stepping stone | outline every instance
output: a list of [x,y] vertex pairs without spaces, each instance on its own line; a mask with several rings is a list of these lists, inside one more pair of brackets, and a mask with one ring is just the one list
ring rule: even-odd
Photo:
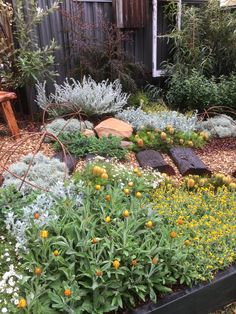
[[156,169],[158,169],[162,174],[163,172],[169,175],[175,175],[175,171],[173,167],[168,164],[167,163],[159,152],[154,150],[143,150],[145,151],[141,151],[136,154],[136,157],[141,167],[150,167]]
[[191,174],[196,175],[209,175],[212,173],[211,172],[207,167],[200,159],[191,148],[187,148],[175,147],[170,149],[170,154],[172,158],[177,166],[181,174],[184,176]]
[[57,152],[53,157],[53,158],[57,158],[58,159],[62,162],[65,162],[69,172],[70,175],[74,170],[78,162],[78,159],[74,156],[69,154],[63,155],[65,154],[61,151],[59,152]]

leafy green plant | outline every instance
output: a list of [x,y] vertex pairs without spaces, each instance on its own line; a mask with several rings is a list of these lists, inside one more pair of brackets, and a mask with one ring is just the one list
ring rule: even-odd
[[[107,184],[91,184],[91,180],[78,181],[78,192],[83,192],[83,199],[78,207],[72,194],[64,199],[56,197],[51,209],[58,217],[57,221],[52,220],[45,225],[39,225],[35,218],[27,230],[27,243],[28,253],[23,255],[23,266],[25,273],[21,288],[21,296],[27,301],[26,310],[32,312],[43,313],[47,310],[51,313],[66,313],[75,312],[97,314],[104,313],[121,308],[127,309],[135,306],[138,299],[144,301],[150,297],[155,303],[158,293],[166,293],[171,291],[171,285],[179,281],[191,285],[197,275],[195,269],[188,260],[189,249],[183,245],[184,238],[180,236],[176,239],[171,229],[161,224],[158,217],[147,202],[148,198],[146,193],[136,192],[138,182],[142,177],[137,176],[128,195],[124,190],[123,182],[114,177],[114,181]],[[88,165],[85,171],[96,177],[95,166]]]
[[22,0],[17,0],[14,4],[14,10],[13,23],[15,23],[14,33],[13,34],[17,44],[15,48],[13,43],[8,40],[4,41],[4,45],[0,51],[0,62],[2,67],[1,72],[1,85],[4,89],[15,88],[29,84],[31,85],[40,80],[54,77],[56,74],[52,67],[54,64],[54,51],[58,48],[55,41],[53,40],[46,46],[39,48],[38,45],[38,39],[36,29],[47,15],[52,13],[58,9],[58,1],[54,2],[52,6],[44,9],[40,8],[36,2],[30,1],[26,9]]
[[157,149],[166,152],[172,147],[175,146],[191,147],[202,148],[206,142],[208,138],[208,134],[203,132],[199,134],[193,131],[185,132],[175,130],[172,126],[167,126],[165,130],[162,131],[157,129],[156,130],[150,129],[146,129],[139,131],[136,135],[132,135],[131,138],[133,145],[132,149],[135,151],[146,149]]
[[[76,132],[74,133],[64,133],[58,136],[60,140],[66,147],[70,153],[78,157],[83,157],[89,154],[96,154],[107,157],[115,157],[118,159],[123,159],[128,151],[121,146],[121,138],[110,135],[107,137],[98,138],[94,136],[88,137],[81,134],[81,132]],[[55,143],[54,147],[56,150],[60,149],[59,143]]]
[[200,74],[197,70],[193,70],[186,74],[182,74],[181,72],[177,72],[173,74],[169,82],[168,90],[166,94],[166,98],[168,102],[173,108],[177,108],[183,111],[190,109],[198,109],[202,111],[203,109],[208,107],[211,105],[218,105],[227,106],[232,108],[236,108],[235,90],[236,82],[236,76],[232,75],[228,77],[220,77],[217,82],[216,78],[209,79],[202,74]]

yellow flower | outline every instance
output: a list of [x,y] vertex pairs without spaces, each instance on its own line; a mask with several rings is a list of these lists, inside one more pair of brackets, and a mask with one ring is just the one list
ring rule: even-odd
[[111,219],[111,217],[110,216],[106,216],[105,218],[105,222],[108,223],[110,223]]
[[141,198],[142,197],[142,193],[141,192],[137,192],[136,195],[137,198]]
[[146,227],[150,229],[153,227],[153,222],[150,220],[146,222]]
[[113,263],[113,267],[117,270],[120,266],[120,262],[118,260],[114,260]]
[[129,212],[130,211],[126,210],[123,212],[123,217],[128,218],[129,216]]
[[124,189],[124,193],[127,195],[129,195],[129,189],[125,188],[127,189]]
[[21,298],[18,303],[18,308],[23,309],[27,306],[27,303],[25,299],[23,298]]
[[43,230],[41,231],[40,232],[40,237],[43,238],[48,238],[48,231],[47,230]]
[[101,188],[101,186],[100,185],[96,185],[95,188],[98,192]]
[[53,254],[54,256],[58,256],[59,255],[59,251],[58,250],[54,250]]

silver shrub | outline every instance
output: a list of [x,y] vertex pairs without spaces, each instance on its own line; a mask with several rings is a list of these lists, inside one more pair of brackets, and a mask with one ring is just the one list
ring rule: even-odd
[[[35,185],[42,188],[51,190],[57,183],[58,181],[62,181],[67,173],[67,169],[64,163],[55,158],[51,159],[41,153],[37,153],[35,157],[26,179],[26,180]],[[29,154],[21,159],[20,161],[13,164],[8,169],[13,173],[22,178],[26,172],[28,168],[30,162],[32,158],[32,154]],[[15,185],[17,189],[21,186],[22,181],[6,171],[3,173],[4,181],[3,186]],[[25,194],[29,193],[33,188],[30,184],[24,183],[21,189],[22,193]]]
[[[89,121],[88,120],[82,121],[77,120],[79,119],[74,119],[66,120],[62,118],[57,118],[59,119],[56,119],[46,125],[45,128],[42,128],[42,131],[46,131],[53,134],[53,135],[58,136],[59,133],[67,132],[72,133],[86,129],[93,129],[93,124]],[[46,140],[48,142],[54,140],[50,137],[47,137]]]
[[[95,82],[91,77],[84,77],[81,83],[73,79],[69,80],[67,79],[61,86],[54,82],[55,93],[49,95],[49,97],[46,96],[46,82],[36,84],[37,92],[36,102],[43,110],[47,110],[48,104],[67,104],[63,111],[69,112],[74,112],[81,110],[87,115],[111,113],[118,113],[126,105],[129,96],[125,93],[122,92],[122,87],[119,80],[115,80],[114,82],[109,82],[109,80],[105,80],[99,83]],[[56,108],[50,112],[55,116],[57,112]],[[59,108],[63,110],[62,107]]]
[[197,117],[197,113],[195,113],[191,116],[187,116],[183,114],[179,113],[175,111],[170,111],[154,113],[148,113],[144,112],[141,108],[134,109],[136,108],[129,108],[124,110],[116,115],[117,118],[130,123],[135,128],[133,129],[139,130],[145,127],[156,128],[162,130],[168,125],[172,125],[175,129],[186,132],[195,130],[197,126],[198,119]]
[[198,130],[206,132],[212,137],[218,137],[222,138],[227,137],[236,137],[236,120],[234,120],[230,117],[226,115],[222,114],[211,118],[210,118],[205,121],[199,122],[198,125]]

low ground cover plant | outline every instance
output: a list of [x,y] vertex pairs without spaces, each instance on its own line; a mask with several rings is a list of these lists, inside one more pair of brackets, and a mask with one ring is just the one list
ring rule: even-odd
[[172,125],[176,130],[186,132],[195,130],[197,126],[198,121],[198,117],[196,112],[190,115],[186,115],[179,113],[176,111],[166,111],[155,113],[151,113],[149,114],[145,112],[140,108],[134,109],[136,108],[128,108],[115,115],[117,118],[127,122],[131,124],[136,131],[144,128],[148,128],[164,130],[168,125]]
[[[68,171],[65,164],[56,159],[51,159],[43,154],[38,152],[32,162],[33,155],[29,154],[25,156],[18,162],[12,164],[9,168],[10,172],[6,171],[3,173],[4,181],[3,185],[4,187],[13,185],[19,189],[20,188],[23,193],[28,193],[36,188],[49,189],[59,181],[63,180],[66,178]],[[22,184],[22,180],[26,176],[25,180],[26,182]],[[19,177],[15,177],[15,175]]]
[[169,186],[168,188],[164,187],[157,190],[153,193],[153,200],[155,203],[154,207],[160,216],[163,224],[171,226],[175,233],[177,239],[184,239],[184,245],[188,247],[189,257],[196,266],[197,275],[198,279],[202,280],[211,279],[216,271],[230,265],[234,262],[236,254],[235,245],[235,238],[236,234],[235,225],[236,193],[225,187],[218,188],[217,192],[212,188],[203,187],[193,191]]
[[162,131],[156,128],[155,130],[147,129],[139,131],[136,135],[132,135],[131,139],[133,143],[132,149],[135,151],[146,149],[155,149],[160,150],[164,152],[168,152],[171,147],[176,146],[202,148],[206,142],[208,138],[208,134],[204,132],[198,133],[192,131],[186,132],[179,131],[175,130],[172,126],[168,126]]
[[[70,153],[78,157],[83,157],[89,154],[93,154],[93,155],[97,154],[101,156],[108,157],[115,157],[118,159],[124,159],[127,152],[126,148],[121,147],[121,138],[110,135],[107,137],[98,138],[95,136],[87,137],[81,134],[81,132],[76,132],[74,133],[64,133],[59,136],[60,141],[64,144]],[[61,149],[59,143],[55,143],[54,147],[57,151]]]

